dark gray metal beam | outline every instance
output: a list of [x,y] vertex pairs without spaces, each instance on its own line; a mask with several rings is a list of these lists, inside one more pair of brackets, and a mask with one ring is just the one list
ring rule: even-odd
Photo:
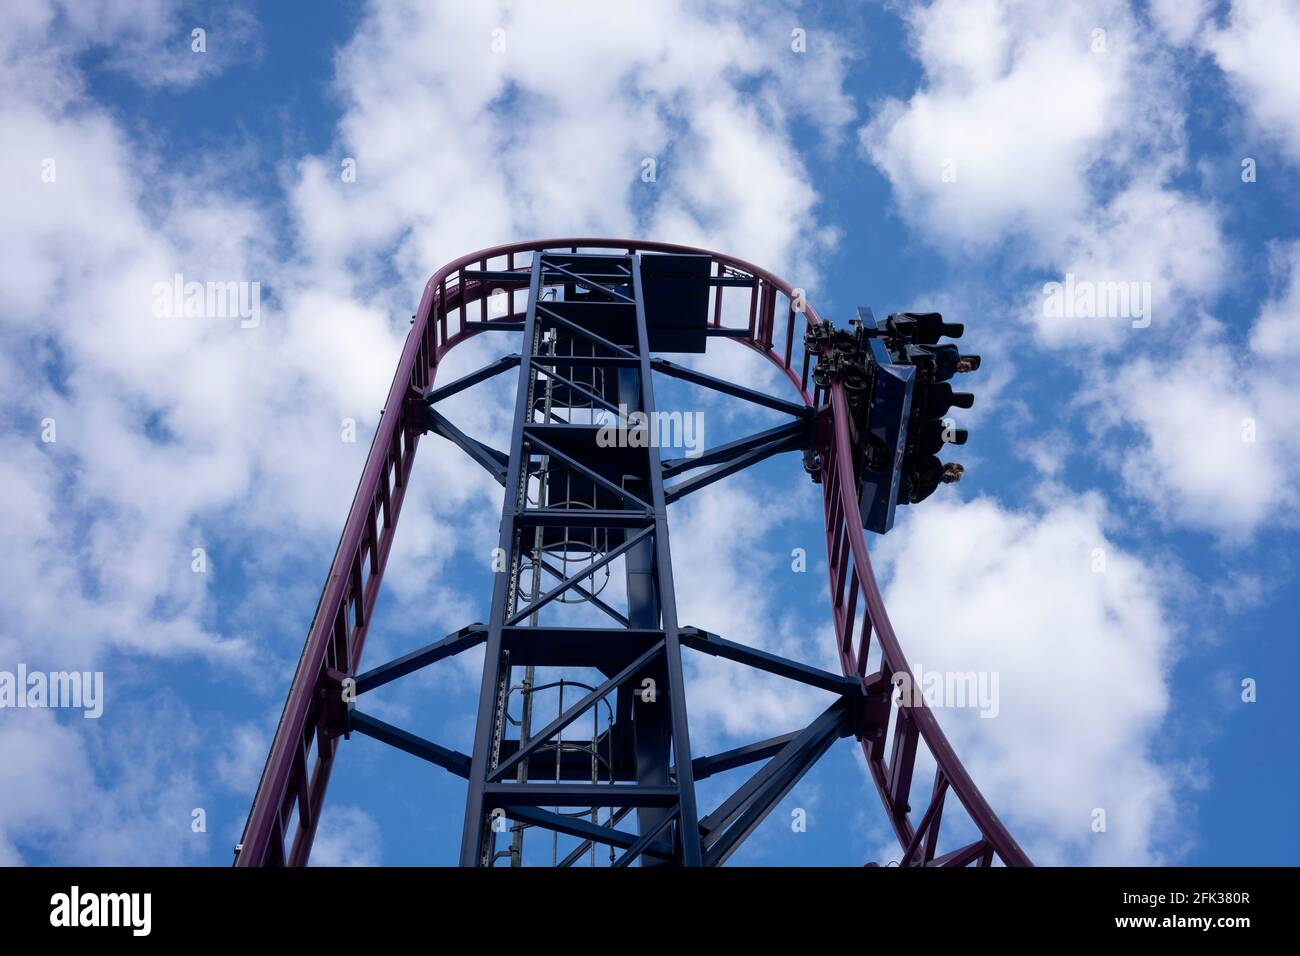
[[470,757],[462,753],[446,748],[351,708],[348,719],[348,729],[383,742],[442,767],[461,777],[468,777],[470,770]]
[[772,757],[798,736],[798,732],[792,732],[787,734],[750,744],[710,756],[694,758],[694,773],[697,781],[742,766]]
[[797,436],[804,436],[811,442],[810,423],[795,420],[706,450],[696,456],[670,459],[663,462],[662,477],[666,480],[686,471],[735,459],[742,453],[781,439]]
[[[679,630],[667,519],[668,500],[662,479],[662,468],[657,445],[653,442],[646,450],[649,484],[655,516],[654,552],[644,555],[654,581],[653,603],[665,635],[664,674],[668,707],[667,720],[660,718],[663,731],[670,735],[672,752],[677,762],[676,784],[680,862],[683,866],[695,867],[703,864],[703,848],[698,837],[698,817]],[[640,409],[653,421],[655,407],[648,325],[645,312],[642,273],[639,260],[632,273],[639,351],[638,384],[641,400]],[[649,840],[654,832],[667,824],[650,813],[639,813],[642,836]],[[660,751],[657,775],[668,776],[668,754]]]
[[620,868],[628,866],[643,854],[648,855],[667,855],[657,853],[652,844],[677,817],[680,811],[675,809],[671,812],[666,814],[657,822],[645,830],[637,841],[623,854],[611,864],[614,868]]
[[480,332],[485,331],[499,331],[516,332],[523,331],[525,323],[521,321],[498,320],[480,321],[469,320],[464,323],[463,328],[468,331]]
[[802,436],[796,435],[762,445],[736,457],[700,475],[679,482],[665,489],[667,501],[672,503],[689,494],[776,454],[801,449],[806,446],[806,441]]
[[704,841],[710,845],[705,857],[706,866],[721,865],[784,797],[807,771],[844,732],[852,716],[852,707],[843,697],[828,708],[717,810],[701,821],[701,827],[709,830]]
[[[424,395],[423,400],[431,405],[450,397],[519,365],[521,358],[519,354],[510,354],[502,358],[460,378],[453,382],[428,392]],[[486,326],[493,323],[482,323]]]
[[508,809],[521,806],[606,807],[670,807],[676,804],[679,790],[673,786],[648,786],[633,784],[521,783],[495,783],[484,786],[485,802],[495,808]]
[[[593,844],[593,840],[586,840],[569,853],[563,860],[559,861],[557,867],[562,868],[572,866],[581,856],[589,851]],[[629,807],[624,807],[615,811],[610,821],[610,825],[616,825],[633,810]]]
[[[589,848],[592,842],[600,843],[639,853],[646,849],[640,845],[637,835],[592,823],[584,819],[565,816],[535,807],[515,806],[510,809],[508,815],[511,819],[556,832],[579,837],[586,840],[585,848]],[[669,857],[669,854],[651,849],[648,854]]]
[[654,515],[648,512],[621,510],[593,509],[539,509],[524,510],[517,518],[517,527],[530,528],[551,526],[581,528],[624,529],[644,528],[653,525]]
[[784,657],[724,639],[714,634],[693,627],[681,629],[682,644],[704,653],[721,657],[783,677],[839,694],[863,694],[863,684],[857,679],[843,676],[792,661]]
[[509,652],[512,662],[519,666],[534,664],[538,666],[589,666],[609,673],[622,667],[653,644],[663,639],[663,630],[634,628],[592,628],[525,626],[507,626],[502,629],[501,649]]
[[359,695],[443,659],[457,654],[486,640],[487,628],[481,624],[472,624],[457,631],[441,640],[411,652],[390,662],[371,669],[355,677],[355,691]]
[[540,314],[544,315],[549,322],[567,329],[609,350],[612,354],[626,358],[637,359],[635,353],[622,346],[603,337],[590,329],[575,322],[553,310],[539,303],[537,309]]
[[451,441],[482,466],[503,486],[506,482],[509,458],[505,453],[484,444],[462,432],[437,410],[417,401],[412,416],[414,423],[424,430],[433,432]]
[[685,367],[661,358],[656,358],[651,361],[652,368],[670,376],[712,389],[719,392],[802,418],[811,417],[814,411],[803,404],[783,400],[759,391]]

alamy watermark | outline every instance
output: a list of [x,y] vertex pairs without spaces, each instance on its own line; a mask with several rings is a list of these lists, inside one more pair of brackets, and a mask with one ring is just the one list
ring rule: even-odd
[[1129,318],[1133,328],[1147,328],[1151,322],[1151,283],[1147,281],[1110,281],[1100,282],[1084,279],[1077,279],[1073,273],[1065,273],[1064,282],[1050,281],[1043,285],[1043,316],[1047,318]]
[[183,274],[177,272],[170,281],[161,281],[154,284],[151,291],[153,297],[152,312],[156,318],[239,318],[241,328],[255,328],[260,325],[260,283],[256,281],[186,281]]
[[152,895],[148,892],[95,893],[81,891],[79,886],[73,885],[67,893],[56,893],[51,898],[50,925],[57,928],[89,927],[94,928],[110,927],[130,928],[134,937],[150,936]]
[[15,672],[0,670],[0,709],[13,708],[22,709],[63,708],[82,709],[84,718],[97,720],[103,713],[103,672],[58,671],[52,672],[28,671],[26,664],[19,664]]
[[999,673],[995,671],[926,671],[918,665],[910,676],[907,672],[896,672],[891,681],[897,689],[896,699],[901,706],[926,706],[934,708],[970,708],[978,710],[981,718],[995,718],[1000,711],[999,694]]
[[619,404],[617,416],[606,410],[598,419],[601,426],[595,438],[599,447],[638,448],[650,447],[665,448],[684,448],[686,457],[698,457],[704,449],[704,433],[703,412],[655,411],[648,414],[641,411],[630,411],[625,404]]

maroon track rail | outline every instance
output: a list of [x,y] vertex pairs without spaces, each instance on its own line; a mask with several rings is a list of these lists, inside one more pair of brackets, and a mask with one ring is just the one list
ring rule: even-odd
[[[462,257],[438,270],[426,283],[279,722],[236,858],[236,866],[305,865],[310,852],[340,737],[327,730],[327,691],[358,668],[419,441],[419,431],[405,418],[407,398],[431,388],[439,363],[450,349],[483,329],[465,323],[517,322],[516,297],[527,290],[508,289],[507,315],[488,320],[486,299],[494,290],[492,283],[467,280],[466,270],[511,271],[528,267],[519,259],[547,249],[709,254],[716,275],[740,273],[755,279],[749,294],[747,334],[735,338],[775,364],[791,382],[807,406],[821,408],[826,425],[820,438],[830,591],[839,661],[844,674],[864,678],[873,634],[881,656],[873,687],[911,672],[889,620],[870,563],[856,495],[845,397],[841,385],[809,392],[809,372],[816,355],[801,354],[807,325],[821,322],[812,306],[796,309],[794,288],[780,278],[743,260],[690,246],[620,239],[566,238],[493,247]],[[990,865],[995,856],[1007,865],[1030,865],[1030,861],[995,814],[959,760],[930,709],[921,701],[897,708],[893,732],[860,741],[871,773],[902,850],[900,865]],[[961,804],[981,836],[973,842],[935,858],[943,807],[949,791]],[[937,765],[930,798],[914,824],[909,798],[919,743],[924,745]],[[723,328],[723,285],[715,288],[712,325]]]

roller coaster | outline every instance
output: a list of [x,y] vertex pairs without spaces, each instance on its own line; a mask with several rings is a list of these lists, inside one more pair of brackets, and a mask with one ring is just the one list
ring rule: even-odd
[[[896,693],[911,672],[874,577],[864,532],[888,533],[899,505],[914,505],[963,472],[937,456],[966,437],[947,414],[974,401],[948,382],[980,365],[950,342],[964,331],[935,313],[901,313],[879,320],[864,307],[844,329],[822,320],[797,288],[751,263],[704,249],[639,240],[567,238],[495,247],[464,256],[436,271],[425,286],[293,679],[235,859],[235,866],[305,866],[325,807],[326,788],[343,742],[356,733],[384,742],[467,781],[460,865],[719,865],[725,863],[821,756],[843,737],[858,741],[903,866],[1028,866],[1029,859],[977,788],[925,701]],[[785,452],[798,452],[823,501],[829,596],[839,674],[814,667],[679,622],[668,533],[669,505],[756,463]],[[504,487],[489,619],[364,671],[362,656],[421,437],[432,432],[458,447]],[[830,694],[832,702],[805,728],[715,754],[692,752],[683,657],[704,654]],[[364,698],[389,682],[481,645],[484,659],[472,753],[461,753],[381,720],[363,710]],[[781,424],[686,457],[668,457],[637,428],[655,412],[655,376],[669,377],[780,413]],[[450,397],[517,369],[516,401],[509,449],[497,449],[463,432],[438,407]],[[782,398],[663,358],[663,353],[701,354],[718,338],[734,340],[773,363],[794,393]],[[452,347],[482,333],[515,337],[520,349],[452,382],[434,386],[438,367]],[[713,807],[699,804],[698,782],[742,770],[744,782]],[[913,776],[934,766],[928,794],[914,798]],[[615,414],[629,441],[601,440]],[[952,800],[965,814],[940,833]]]

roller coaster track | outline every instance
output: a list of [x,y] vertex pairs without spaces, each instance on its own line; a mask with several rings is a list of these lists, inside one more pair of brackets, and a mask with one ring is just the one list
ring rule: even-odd
[[[815,424],[814,450],[820,455],[829,589],[837,654],[843,677],[859,683],[873,717],[858,739],[885,813],[898,841],[901,866],[1030,865],[1030,861],[987,802],[923,700],[897,701],[893,689],[901,675],[912,675],[875,579],[863,530],[853,464],[847,398],[838,379],[823,388],[810,382],[810,368],[818,357],[804,352],[805,330],[823,321],[787,282],[746,261],[689,246],[624,239],[568,238],[495,247],[464,256],[439,269],[426,283],[288,694],[235,860],[237,866],[306,865],[347,718],[340,713],[340,687],[357,673],[423,429],[410,417],[432,390],[438,367],[450,349],[485,330],[523,328],[525,286],[507,282],[505,314],[489,318],[488,297],[502,289],[501,275],[526,272],[542,252],[673,253],[709,256],[714,289],[708,335],[733,339],[763,356],[782,371]],[[465,777],[469,758],[384,726],[368,732]],[[482,625],[467,628],[395,665],[401,674],[482,641]],[[974,829],[975,839],[938,853],[944,804],[953,798],[960,804]],[[923,747],[935,769],[928,795],[912,806],[913,777]],[[747,295],[747,325],[723,323],[726,294]],[[495,374],[494,368],[459,380],[457,391]],[[635,849],[646,852],[652,833]],[[729,315],[743,314],[732,302]]]

